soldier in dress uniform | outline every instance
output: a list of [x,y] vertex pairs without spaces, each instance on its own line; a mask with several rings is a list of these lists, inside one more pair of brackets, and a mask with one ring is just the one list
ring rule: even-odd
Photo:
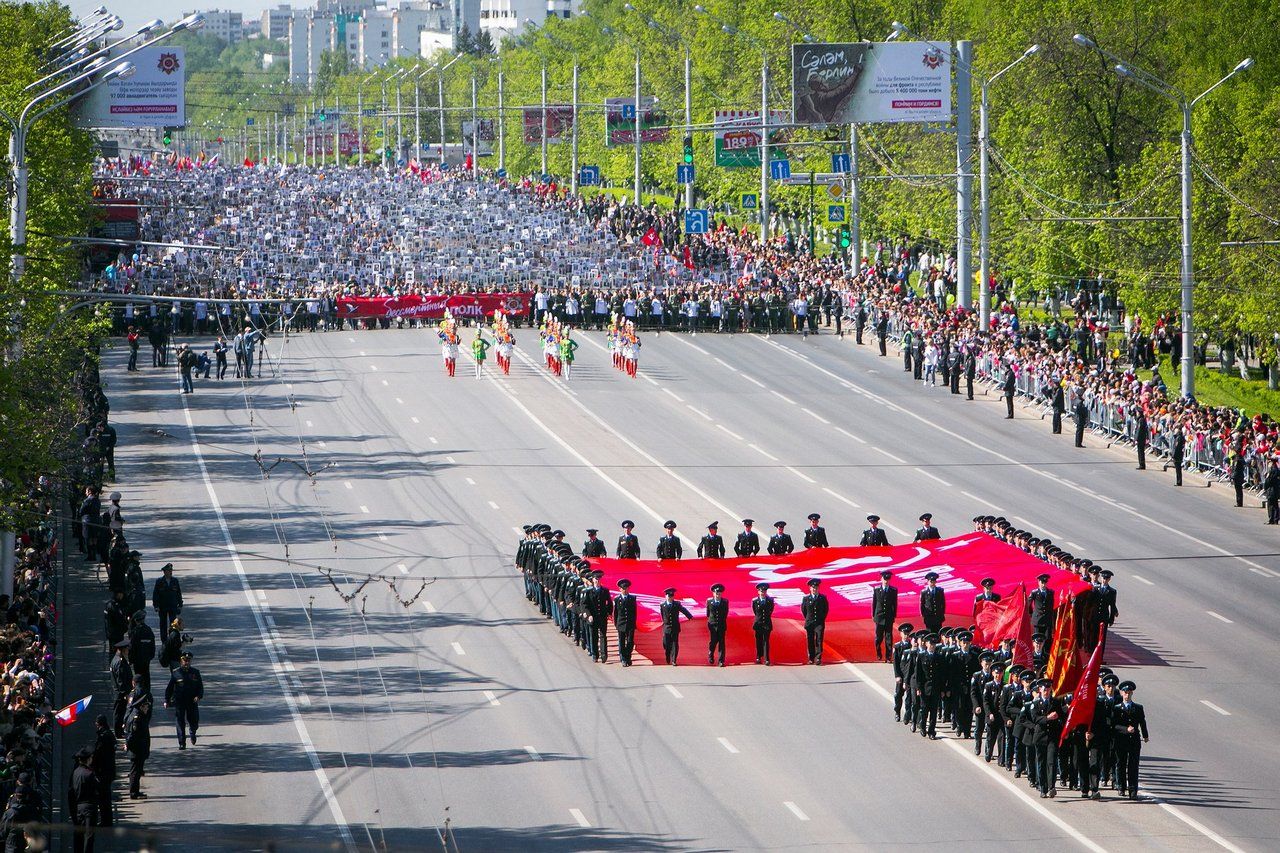
[[[1110,628],[1118,614],[1116,589],[1109,584],[1113,574],[1110,570],[1102,570],[1098,572],[1099,580],[1096,584],[1094,590],[1097,603],[1096,613],[1098,622],[1106,625]],[[1093,631],[1094,637],[1098,636],[1096,626]]]
[[875,627],[875,648],[878,660],[888,660],[893,650],[891,646],[893,629],[896,620],[898,605],[898,589],[890,584],[893,572],[885,570],[880,573],[881,583],[873,589],[872,604],[872,614]]
[[979,654],[972,646],[972,635],[969,630],[959,629],[953,635],[956,644],[951,657],[951,666],[952,674],[949,691],[953,726],[958,735],[964,739],[969,739],[972,734],[974,715],[974,706],[970,689],[972,676],[981,669]]
[[994,578],[987,577],[983,579],[980,583],[984,591],[975,596],[974,607],[974,612],[975,618],[983,602],[998,602],[1002,599],[1001,595],[993,590],[995,582]]
[[805,530],[803,544],[806,549],[813,548],[825,548],[830,546],[824,528],[819,524],[821,516],[817,512],[808,514],[808,519],[811,523],[809,528]]
[[1043,666],[1047,665],[1048,659],[1048,653],[1045,647],[1046,639],[1044,635],[1037,633],[1032,636],[1033,649],[1032,653],[1033,665],[1036,671],[1039,672]]
[[739,557],[748,557],[758,555],[760,548],[759,536],[753,529],[754,520],[748,518],[742,520],[744,530],[737,535],[734,548],[735,555]]
[[946,663],[937,649],[938,636],[931,632],[924,637],[925,647],[924,652],[918,655],[915,662],[913,691],[916,699],[915,724],[919,729],[921,736],[937,740],[936,730],[939,701],[946,685]]
[[1047,637],[1054,636],[1055,608],[1055,596],[1053,590],[1049,589],[1047,585],[1050,578],[1050,574],[1044,573],[1037,577],[1038,586],[1028,596],[1031,607],[1031,621],[1033,631]]
[[722,596],[725,588],[723,584],[717,583],[711,586],[712,596],[706,600],[706,618],[709,635],[708,658],[709,665],[714,663],[717,648],[719,652],[719,666],[723,667],[725,663],[725,639],[729,609],[729,602]]
[[911,637],[914,627],[911,623],[904,622],[898,625],[899,641],[894,644],[892,660],[895,681],[894,710],[895,721],[901,722],[905,702],[908,721],[911,717],[911,697],[909,691],[909,672],[912,654],[912,644]]
[[756,663],[771,666],[770,649],[770,636],[773,629],[772,617],[776,605],[774,599],[768,595],[769,583],[761,582],[756,585],[757,595],[752,602],[753,624],[756,646]]
[[860,546],[889,546],[886,534],[878,526],[880,519],[879,515],[868,515],[867,520],[871,526],[864,530],[860,542]]
[[588,630],[591,636],[591,652],[594,660],[601,663],[608,663],[607,627],[609,618],[612,614],[614,605],[613,599],[609,591],[600,583],[605,573],[597,569],[591,574],[592,582],[587,599],[587,612]]
[[1133,701],[1132,697],[1137,685],[1132,681],[1125,681],[1119,684],[1120,700],[1114,707],[1111,716],[1117,783],[1121,796],[1127,796],[1132,800],[1138,799],[1140,753],[1142,743],[1147,743],[1149,736],[1143,706]]
[[991,668],[991,677],[984,685],[982,699],[982,709],[985,715],[986,741],[984,752],[984,760],[990,764],[994,751],[999,765],[1004,767],[1005,731],[1004,722],[1000,706],[1000,700],[1004,689],[1003,678],[1006,664],[997,657],[993,660]]
[[702,558],[723,558],[726,552],[723,539],[718,533],[718,521],[714,521],[707,527],[708,533],[702,537],[697,550],[697,557]]
[[613,618],[618,638],[619,656],[624,667],[631,667],[637,612],[637,599],[629,593],[631,582],[628,578],[618,579],[619,594],[613,599]]
[[1101,727],[1097,745],[1099,783],[1115,788],[1117,776],[1115,768],[1114,735],[1111,725],[1111,719],[1115,706],[1121,701],[1117,687],[1120,679],[1108,670],[1101,673],[1102,692],[1097,696],[1097,706],[1105,712],[1105,721]]
[[682,547],[679,537],[675,534],[676,522],[669,520],[664,523],[665,535],[659,539],[655,555],[657,559],[679,560],[682,556]]
[[776,532],[770,538],[768,545],[768,554],[773,555],[786,555],[791,554],[794,550],[794,544],[791,536],[785,532],[786,521],[777,521],[774,526]]
[[598,529],[590,528],[585,531],[588,537],[583,543],[582,552],[582,557],[587,558],[599,558],[607,556],[607,549],[604,542],[598,538]]
[[825,630],[825,624],[829,611],[829,603],[825,595],[819,592],[820,580],[815,578],[806,582],[810,592],[802,599],[801,609],[806,633],[808,663],[820,666]]
[[987,718],[984,700],[985,689],[992,676],[992,665],[995,659],[994,655],[987,650],[978,654],[979,670],[969,677],[967,688],[969,706],[972,712],[971,716],[975,755],[982,755]]
[[1034,780],[1040,791],[1041,798],[1056,798],[1057,749],[1067,712],[1060,701],[1052,695],[1052,681],[1046,678],[1036,682],[1037,694],[1030,704],[1027,713],[1032,721],[1030,740],[1036,755],[1035,763],[1038,775]]
[[928,633],[936,635],[941,629],[945,618],[945,592],[936,585],[939,575],[935,572],[930,572],[925,575],[927,586],[920,592],[920,611],[922,620]]
[[921,525],[917,530],[913,541],[918,542],[922,541],[937,540],[941,538],[939,532],[931,523],[932,517],[931,513],[924,513],[919,518]]
[[634,524],[631,520],[624,520],[621,525],[624,531],[617,541],[616,557],[620,559],[640,559],[640,549],[637,537],[633,534]]
[[662,640],[666,663],[672,666],[676,666],[679,652],[679,636],[681,628],[679,618],[682,613],[688,621],[693,619],[692,614],[679,602],[675,600],[676,588],[672,587],[664,590],[664,599],[660,606],[660,614],[663,625],[663,635]]

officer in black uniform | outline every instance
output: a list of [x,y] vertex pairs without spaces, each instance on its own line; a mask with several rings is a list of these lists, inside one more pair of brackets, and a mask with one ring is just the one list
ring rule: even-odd
[[725,663],[725,639],[729,609],[729,603],[722,595],[725,588],[723,584],[717,583],[711,586],[712,596],[706,600],[706,618],[709,635],[708,658],[708,664],[714,664],[717,648],[719,652],[719,666],[723,667]]
[[767,594],[769,583],[761,582],[756,585],[757,595],[752,601],[753,623],[756,645],[756,663],[771,666],[770,649],[770,636],[773,629],[772,615],[775,609],[775,600]]
[[893,650],[891,646],[893,629],[896,620],[898,605],[898,589],[890,583],[892,572],[887,569],[880,573],[881,583],[873,589],[872,614],[875,631],[874,643],[878,660],[888,660]]
[[74,754],[75,767],[71,775],[67,791],[67,810],[76,829],[72,848],[78,853],[93,849],[93,827],[98,826],[98,808],[101,797],[99,780],[92,767],[93,750],[86,745]]
[[811,523],[809,528],[804,532],[803,544],[806,549],[813,548],[825,548],[830,546],[824,528],[819,524],[821,516],[817,512],[808,514],[808,518]]
[[878,340],[879,351],[879,355],[884,358],[887,354],[887,345],[888,321],[887,312],[881,311],[876,322],[876,332]]
[[747,518],[742,521],[744,530],[737,535],[734,550],[737,557],[748,557],[757,555],[760,549],[759,535],[753,529],[754,520]]
[[1135,431],[1135,439],[1138,457],[1137,470],[1145,470],[1146,466],[1146,451],[1149,441],[1150,433],[1148,421],[1144,412],[1139,411],[1136,419],[1137,423]]
[[871,526],[863,531],[859,546],[889,546],[886,534],[878,526],[880,519],[879,515],[868,515],[867,520]]
[[1073,409],[1073,413],[1075,421],[1075,447],[1082,448],[1085,430],[1089,423],[1089,412],[1079,388],[1076,387],[1077,401]]
[[1056,381],[1053,387],[1053,393],[1051,399],[1052,421],[1052,434],[1061,434],[1062,430],[1062,418],[1065,411],[1065,392],[1061,381]]
[[697,557],[702,558],[723,558],[726,552],[723,539],[718,533],[718,521],[713,521],[708,527],[708,533],[702,537],[697,550]]
[[[1099,573],[1100,582],[1095,585],[1094,591],[1096,603],[1096,617],[1099,623],[1111,626],[1118,615],[1117,598],[1117,590],[1109,584],[1113,575],[1112,571],[1103,569]],[[1093,630],[1093,636],[1098,635],[1096,626]]]
[[938,635],[930,633],[925,636],[925,650],[917,656],[915,663],[913,691],[916,699],[915,720],[922,737],[937,739],[936,729],[939,701],[946,684],[946,663],[937,650]]
[[920,593],[920,607],[921,617],[928,633],[936,635],[941,629],[945,618],[945,592],[935,584],[939,577],[938,573],[931,571],[925,575],[927,585]]
[[984,591],[975,596],[974,607],[974,615],[976,616],[983,602],[997,603],[1003,598],[999,593],[994,592],[993,588],[995,583],[993,578],[982,578],[981,585]]
[[770,538],[768,545],[768,554],[777,556],[791,554],[794,550],[794,544],[791,536],[785,532],[786,521],[778,521],[774,524],[776,531]]
[[583,558],[601,558],[607,556],[607,549],[604,542],[598,538],[598,529],[590,528],[585,531],[588,537],[583,544],[582,551]]
[[932,517],[931,513],[924,513],[919,518],[922,525],[915,533],[914,542],[937,540],[941,538],[939,532],[931,523]]
[[616,557],[620,559],[640,559],[640,549],[637,537],[633,534],[634,524],[631,520],[624,520],[621,525],[624,532],[619,538],[616,551]]
[[202,678],[199,670],[191,666],[192,655],[191,651],[183,651],[180,656],[181,665],[172,672],[170,681],[165,692],[164,707],[174,709],[180,750],[185,750],[188,728],[193,746],[197,741],[197,732],[199,725],[199,702],[203,697],[204,692]]
[[988,717],[984,700],[985,690],[992,677],[992,665],[996,657],[989,651],[983,651],[978,656],[979,670],[970,676],[967,687],[969,707],[972,711],[973,734],[975,755],[981,756]]
[[961,739],[969,739],[972,735],[975,705],[972,700],[971,683],[974,674],[981,671],[979,652],[972,645],[972,634],[967,630],[961,629],[954,632],[953,637],[956,644],[951,653],[951,677],[948,691],[953,727]]
[[808,659],[808,663],[820,666],[825,630],[825,624],[829,611],[829,603],[825,595],[819,592],[820,580],[815,578],[807,582],[809,593],[802,600],[801,608],[806,634]]
[[1005,767],[1005,745],[1006,737],[1001,702],[1002,695],[1005,688],[1003,678],[1006,665],[1004,661],[996,657],[991,666],[991,678],[985,685],[983,689],[982,708],[985,715],[986,741],[984,756],[985,761],[989,763],[992,759],[994,752],[1000,766]]
[[867,316],[865,305],[860,298],[855,311],[855,328],[856,344],[862,345]]
[[1028,707],[1027,714],[1032,722],[1030,741],[1035,751],[1037,776],[1034,780],[1040,791],[1041,798],[1056,798],[1057,748],[1065,721],[1066,710],[1060,700],[1052,695],[1052,681],[1046,678],[1036,682],[1037,694]]
[[1006,419],[1014,419],[1014,401],[1016,390],[1016,378],[1011,366],[1005,366],[1005,376],[1002,388],[1002,395],[1006,401],[1007,411]]
[[679,602],[675,600],[676,588],[672,587],[664,590],[664,599],[660,606],[660,614],[663,625],[663,633],[662,640],[666,663],[672,666],[676,666],[679,652],[679,636],[681,628],[679,618],[682,613],[688,621],[693,618],[690,612]]
[[1136,687],[1134,681],[1125,681],[1119,684],[1120,700],[1113,708],[1111,718],[1117,780],[1120,796],[1127,796],[1132,800],[1138,799],[1140,753],[1142,743],[1147,743],[1149,736],[1143,706],[1131,700]]
[[895,681],[894,708],[894,720],[901,722],[905,697],[908,721],[911,715],[911,700],[909,690],[909,671],[911,663],[912,651],[911,635],[915,627],[910,623],[904,622],[898,625],[899,641],[893,646],[892,662]]
[[675,534],[676,522],[669,520],[664,523],[664,529],[668,532],[659,540],[655,555],[657,559],[679,560],[682,556],[682,547],[679,537]]
[[618,638],[619,656],[624,667],[630,667],[633,652],[637,610],[637,599],[629,593],[631,581],[624,578],[618,580],[619,594],[613,599],[613,616]]
[[1047,585],[1050,578],[1050,574],[1044,573],[1037,577],[1038,587],[1028,595],[1031,608],[1031,621],[1033,631],[1047,637],[1054,637],[1055,619],[1055,594]]
[[964,364],[967,400],[974,401],[974,383],[976,372],[976,366],[977,358],[973,346],[968,346],[966,354]]

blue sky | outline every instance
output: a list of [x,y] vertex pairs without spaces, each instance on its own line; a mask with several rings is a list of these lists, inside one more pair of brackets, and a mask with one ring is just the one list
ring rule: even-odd
[[[157,3],[153,0],[72,0],[69,5],[75,17],[82,17],[99,5],[106,5],[109,11],[124,19],[125,26],[121,33],[132,32],[147,21],[159,17],[169,24],[183,17],[182,12],[214,8],[244,13],[246,29],[256,28],[263,10],[278,5],[282,0],[217,0],[217,4],[203,7],[196,3],[187,4],[190,0],[182,0],[178,3]],[[311,5],[305,2],[293,4],[299,6]]]

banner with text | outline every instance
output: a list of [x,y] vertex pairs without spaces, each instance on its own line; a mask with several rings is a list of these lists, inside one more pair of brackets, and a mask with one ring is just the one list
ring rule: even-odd
[[[606,147],[626,145],[633,145],[635,141],[635,97],[607,98],[605,104],[606,134]],[[669,133],[667,115],[656,108],[657,98],[646,96],[641,98],[640,123],[641,143],[666,141]]]
[[[715,166],[725,168],[760,168],[760,145],[761,133],[760,110],[751,110],[716,110],[714,117],[714,142]],[[770,127],[769,136],[770,144],[780,141],[787,125],[791,124],[791,117],[788,112],[780,110],[769,110]]]
[[948,52],[922,42],[795,44],[792,50],[793,88],[793,109],[796,123],[804,125],[840,125],[856,123],[949,122],[952,116],[951,97],[951,60]]
[[447,295],[421,294],[370,297],[356,296],[342,296],[337,299],[338,316],[342,319],[390,318],[431,319],[443,318],[447,307],[452,316],[476,319],[491,316],[498,311],[509,313],[528,313],[532,294],[525,292],[508,292]]
[[[185,53],[182,47],[153,46],[140,49],[125,60],[134,64],[136,72],[130,77],[116,79],[90,90],[75,108],[78,125],[90,128],[144,128],[177,127],[185,125]],[[112,67],[116,62],[109,59],[104,68]]]

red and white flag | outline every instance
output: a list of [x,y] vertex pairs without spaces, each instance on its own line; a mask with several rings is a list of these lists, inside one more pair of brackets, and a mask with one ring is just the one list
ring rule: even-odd
[[642,237],[642,243],[646,246],[650,247],[657,246],[660,242],[658,234],[655,228],[650,227]]
[[57,712],[55,718],[61,726],[68,726],[75,722],[87,709],[91,701],[92,697],[91,695],[77,701]]

